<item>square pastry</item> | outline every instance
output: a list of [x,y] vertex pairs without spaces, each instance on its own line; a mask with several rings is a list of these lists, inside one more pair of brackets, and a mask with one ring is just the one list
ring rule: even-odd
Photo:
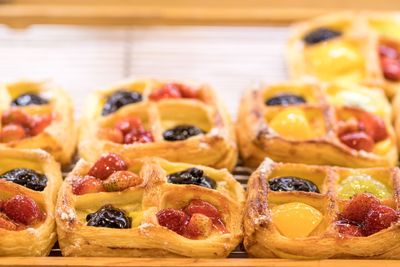
[[203,166],[169,162],[159,158],[132,159],[128,157],[123,158],[113,153],[104,154],[95,162],[88,162],[82,159],[64,181],[60,191],[56,211],[59,243],[63,256],[101,256],[124,257],[190,257],[207,258],[226,257],[242,241],[242,216],[244,200],[244,190],[227,170],[218,170]]
[[18,81],[20,82],[11,83],[0,86],[0,112],[1,116],[0,129],[0,147],[21,148],[31,149],[40,148],[50,153],[58,161],[63,164],[69,164],[75,150],[77,135],[77,131],[74,124],[72,101],[65,91],[53,84],[48,82]]
[[287,49],[287,60],[291,77],[296,79],[300,78],[308,80],[317,79],[330,82],[340,80],[352,81],[382,87],[388,96],[392,97],[400,87],[400,18],[398,13],[362,13],[346,12],[321,17],[300,23],[294,25]]
[[117,85],[107,90],[97,92],[91,96],[81,122],[79,148],[80,155],[85,159],[94,161],[104,152],[113,152],[129,158],[139,158],[149,156],[157,156],[173,161],[200,164],[217,168],[224,168],[233,169],[237,160],[237,150],[234,132],[230,117],[225,109],[217,99],[212,89],[205,85],[197,85],[172,81],[149,80],[128,81]]
[[289,82],[267,86],[246,92],[242,98],[237,120],[237,135],[241,156],[247,166],[256,167],[265,157],[269,157],[276,161],[324,165],[335,165],[353,167],[395,166],[398,157],[397,153],[395,133],[391,123],[392,114],[390,104],[381,90],[345,82],[326,84],[295,82]]
[[244,243],[246,249],[250,256],[257,257],[277,257],[293,259],[315,259],[364,257],[384,259],[400,259],[400,245],[398,241],[400,237],[399,208],[399,185],[400,171],[397,167],[391,168],[366,168],[354,169],[339,167],[308,165],[289,163],[276,163],[267,158],[251,176],[248,183],[248,195],[246,203],[244,219],[245,234]]
[[44,256],[48,255],[57,239],[56,232],[56,226],[54,212],[58,190],[62,182],[62,178],[59,164],[46,152],[39,150],[24,150],[18,149],[0,148],[0,256],[12,256],[16,257],[29,256]]

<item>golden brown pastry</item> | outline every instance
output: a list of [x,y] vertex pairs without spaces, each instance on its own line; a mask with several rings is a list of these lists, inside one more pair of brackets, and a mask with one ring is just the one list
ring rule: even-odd
[[54,156],[56,160],[65,165],[69,163],[75,150],[77,132],[74,125],[72,101],[64,91],[55,85],[45,82],[21,81],[15,83],[5,84],[0,87],[0,112],[2,116],[0,124],[0,147],[25,148],[29,149],[38,148],[45,150]]
[[174,81],[162,81],[150,80],[134,80],[119,84],[107,90],[97,92],[91,96],[81,122],[79,153],[83,158],[93,161],[103,152],[114,152],[130,158],[139,158],[149,156],[158,156],[172,161],[185,162],[205,165],[217,168],[226,168],[231,169],[235,166],[237,159],[237,151],[232,123],[228,114],[216,97],[210,87],[203,85],[185,84]]
[[330,82],[340,80],[364,83],[370,85],[377,85],[383,88],[388,96],[392,97],[400,87],[400,23],[398,19],[399,13],[365,13],[343,12],[320,17],[294,25],[287,49],[287,58],[290,76],[295,79],[299,78],[309,80],[317,79]]
[[245,234],[244,243],[246,249],[251,257],[277,257],[293,259],[314,259],[364,257],[388,259],[400,259],[400,245],[398,241],[400,237],[400,224],[398,220],[398,191],[400,173],[398,168],[383,168],[353,169],[338,167],[318,166],[288,163],[276,163],[267,158],[251,176],[248,183],[248,191],[244,219]]
[[103,154],[95,163],[81,160],[65,180],[60,190],[56,210],[59,243],[63,256],[147,257],[204,257],[208,258],[225,257],[238,245],[242,238],[242,213],[244,201],[244,192],[241,186],[227,170],[218,170],[203,166],[180,163],[173,163],[157,158],[131,159],[127,157],[122,158],[114,153]]
[[324,165],[334,165],[354,167],[395,166],[397,159],[396,139],[391,122],[391,107],[381,90],[345,82],[325,84],[294,82],[288,82],[267,86],[258,90],[251,90],[245,93],[242,99],[238,114],[237,129],[237,135],[241,155],[246,165],[256,167],[267,156],[276,161]]
[[62,181],[60,166],[48,153],[40,150],[25,150],[4,148],[0,148],[0,256],[47,256],[57,239],[56,234],[56,224],[54,218],[54,212],[57,193]]

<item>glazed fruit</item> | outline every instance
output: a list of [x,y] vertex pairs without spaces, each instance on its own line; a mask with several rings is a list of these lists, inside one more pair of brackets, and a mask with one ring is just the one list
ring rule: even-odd
[[179,234],[183,234],[185,228],[188,223],[190,218],[189,217],[186,213],[181,210],[180,210],[169,208],[161,210],[156,214],[157,218],[160,225],[165,227]]
[[109,154],[104,155],[98,160],[95,163],[91,168],[88,173],[89,176],[92,176],[99,179],[104,180],[110,176],[112,174],[117,171],[124,171],[128,169],[127,165],[123,159],[119,156],[113,153],[109,153]]
[[379,47],[379,54],[381,63],[381,67],[383,72],[384,77],[388,80],[393,81],[400,81],[400,54],[399,52],[394,45],[386,44],[381,44]]
[[86,218],[87,224],[88,226],[101,227],[113,228],[124,229],[131,227],[131,221],[129,217],[127,217],[124,211],[120,209],[115,208],[111,205],[104,205],[97,211],[93,213],[88,214]]
[[385,123],[382,118],[378,117],[378,116],[371,113],[365,112],[361,112],[358,117],[359,127],[359,129],[363,131],[369,135],[373,140],[374,142],[378,142],[384,140],[388,137],[388,134],[387,129]]
[[140,93],[132,91],[126,91],[122,90],[116,92],[109,96],[104,106],[102,111],[102,115],[105,116],[114,112],[126,105],[136,103],[142,101],[142,96]]
[[359,237],[364,235],[360,226],[352,223],[345,220],[341,220],[336,222],[336,228],[339,234],[342,235],[353,236],[357,236]]
[[284,110],[278,113],[269,123],[270,127],[280,135],[285,138],[300,140],[310,139],[313,135],[313,132],[304,112],[300,109],[292,107]]
[[123,144],[142,143],[147,143],[155,141],[151,132],[146,130],[140,118],[136,117],[130,117],[121,120],[115,124],[115,127],[111,129],[107,129],[106,138],[114,142]]
[[307,44],[311,45],[326,41],[331,39],[336,38],[342,35],[342,33],[338,31],[332,29],[326,28],[318,28],[316,29],[304,36],[304,42]]
[[142,179],[136,174],[132,172],[128,171],[117,171],[109,176],[106,180],[103,181],[103,185],[105,190],[109,192],[118,191],[122,191],[130,187],[133,187],[138,185],[142,183]]
[[24,195],[16,195],[11,198],[7,200],[2,204],[1,211],[9,218],[17,223],[20,223],[26,225],[33,225],[40,222],[40,221],[44,220],[45,216],[43,212],[40,209],[36,202],[32,199]]
[[306,100],[301,96],[293,94],[285,93],[281,94],[279,94],[275,96],[268,99],[265,103],[268,106],[274,106],[278,105],[285,106],[291,105],[300,104],[306,103]]
[[368,213],[371,208],[380,204],[380,201],[372,195],[367,193],[363,193],[355,196],[347,203],[342,212],[340,216],[341,219],[344,219],[357,224],[362,224],[364,221]]
[[363,230],[365,235],[368,236],[378,232],[391,226],[391,224],[397,222],[398,218],[398,216],[395,210],[389,207],[383,205],[379,205],[371,208],[367,215],[363,225]]
[[182,84],[174,83],[166,83],[160,88],[153,91],[149,96],[150,100],[157,101],[164,99],[183,98],[196,99],[197,97],[197,92],[193,89],[188,86]]
[[166,130],[163,134],[163,138],[168,141],[181,141],[197,135],[198,135],[206,133],[201,129],[195,126],[191,125],[179,125],[171,129]]
[[13,106],[19,106],[38,105],[44,105],[49,103],[49,101],[34,93],[26,93],[24,94],[23,94],[14,99],[11,104]]
[[43,174],[41,174],[31,169],[23,168],[17,168],[9,171],[0,175],[0,179],[4,179],[7,181],[13,182],[17,184],[21,185],[33,190],[38,191],[43,191],[47,184],[47,177]]
[[374,142],[372,138],[364,132],[360,131],[356,132],[346,133],[339,136],[340,141],[344,144],[353,149],[358,150],[363,150],[367,152],[371,152],[372,151],[374,146]]
[[343,199],[349,199],[358,194],[366,192],[370,193],[376,197],[380,199],[387,199],[391,197],[391,195],[388,190],[386,186],[382,183],[374,179],[370,175],[355,175],[349,176],[341,181],[338,187],[338,196]]
[[189,168],[189,169],[179,172],[170,174],[166,177],[169,183],[178,184],[191,184],[200,186],[212,189],[216,189],[216,182],[212,179],[207,176],[205,176],[203,171],[197,168]]
[[272,179],[269,182],[269,186],[270,190],[275,191],[299,191],[312,192],[319,193],[319,190],[317,186],[312,182],[308,180],[297,177],[291,176],[283,176],[285,177],[280,177]]
[[105,190],[102,181],[92,176],[87,175],[82,178],[79,178],[73,182],[72,187],[72,192],[76,195],[81,195],[85,194],[92,193],[104,192]]
[[308,237],[317,227],[321,223],[323,216],[320,211],[309,205],[299,202],[292,202],[288,203],[275,206],[271,209],[272,221],[275,226],[281,234],[289,238],[301,238]]

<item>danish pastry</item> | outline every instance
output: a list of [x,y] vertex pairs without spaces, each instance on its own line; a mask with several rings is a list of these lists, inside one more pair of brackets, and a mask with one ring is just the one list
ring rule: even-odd
[[56,160],[64,164],[68,164],[75,150],[77,132],[74,125],[73,118],[73,109],[71,100],[65,92],[54,85],[43,82],[21,81],[16,83],[6,84],[0,87],[0,111],[2,115],[0,125],[0,147],[25,148],[29,149],[38,148],[45,150],[54,156]]
[[56,241],[56,224],[54,218],[54,212],[57,194],[62,181],[60,167],[47,152],[39,150],[25,150],[4,148],[0,148],[0,256],[47,256]]
[[345,82],[326,84],[295,82],[288,82],[265,87],[260,90],[251,90],[244,95],[239,109],[237,127],[237,134],[240,151],[245,164],[251,167],[256,167],[267,156],[276,161],[324,165],[335,165],[349,167],[395,166],[397,159],[396,139],[391,122],[391,108],[385,96],[381,90]]
[[59,243],[63,256],[162,257],[225,257],[238,245],[242,238],[242,216],[244,200],[244,193],[241,186],[227,170],[218,170],[207,167],[182,163],[172,163],[159,158],[146,158],[138,159],[122,158],[114,153],[103,154],[94,164],[81,159],[65,180],[60,190],[56,210]]
[[244,245],[250,256],[257,257],[278,257],[296,259],[314,259],[363,257],[393,259],[400,259],[400,245],[398,241],[400,234],[400,224],[398,220],[398,192],[400,173],[398,168],[376,168],[354,169],[339,167],[320,166],[289,163],[275,163],[267,157],[251,176],[248,183],[248,195],[245,208],[244,223],[245,232]]
[[204,85],[190,85],[172,81],[136,80],[119,84],[110,89],[97,92],[91,97],[81,123],[79,150],[80,155],[85,159],[93,161],[103,152],[113,152],[129,158],[137,158],[149,156],[158,156],[172,161],[206,165],[211,167],[232,169],[235,165],[237,160],[237,151],[233,127],[229,115],[219,102],[211,89]]
[[398,13],[362,13],[346,12],[321,17],[294,25],[292,34],[289,40],[287,51],[287,59],[289,67],[289,72],[292,78],[317,79],[330,82],[337,80],[344,80],[363,83],[382,87],[391,98],[400,87],[400,22]]

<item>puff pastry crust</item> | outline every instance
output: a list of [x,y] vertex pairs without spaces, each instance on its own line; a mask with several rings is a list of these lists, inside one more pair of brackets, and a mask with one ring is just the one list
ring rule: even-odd
[[[400,81],[395,81],[385,77],[383,67],[380,60],[379,51],[380,45],[389,43],[395,47],[398,52],[400,51],[400,26],[399,13],[393,12],[380,13],[376,12],[341,12],[294,24],[291,35],[289,39],[286,54],[290,76],[295,79],[316,80],[321,80],[330,82],[338,80],[343,80],[357,82],[361,82],[368,85],[379,86],[383,88],[388,96],[391,97],[399,90]],[[341,36],[308,46],[303,39],[307,34],[319,28],[327,28],[341,32]]]
[[[31,116],[40,116],[47,115],[52,117],[51,122],[46,128],[38,134],[33,136],[29,136],[23,139],[0,143],[1,147],[32,149],[39,148],[45,150],[55,157],[56,160],[63,164],[67,164],[70,162],[75,150],[77,138],[77,130],[74,124],[72,101],[67,93],[54,84],[47,82],[25,81],[19,81],[14,83],[4,84],[0,87],[0,112],[4,113],[11,109],[21,110]],[[49,103],[40,105],[33,105],[10,107],[13,100],[26,93],[32,93],[43,96]]]
[[18,149],[0,148],[0,174],[16,168],[29,168],[47,176],[47,185],[43,191],[35,191],[18,184],[0,179],[0,201],[16,195],[24,195],[29,197],[35,201],[46,215],[45,220],[34,227],[29,227],[24,230],[13,231],[0,228],[0,256],[44,256],[48,255],[57,239],[56,232],[56,225],[54,217],[54,211],[58,190],[62,182],[62,178],[59,164],[46,152],[39,150],[26,150]]
[[[391,122],[391,108],[383,93],[378,89],[367,88],[363,86],[350,83],[340,83],[324,84],[297,82],[287,82],[247,91],[242,98],[238,114],[237,129],[237,135],[241,155],[246,165],[256,167],[267,156],[276,161],[304,163],[308,164],[335,165],[351,167],[395,166],[397,159],[396,139]],[[339,140],[340,125],[347,117],[364,111],[377,116],[383,119],[388,136],[385,140],[375,143],[369,152],[352,148]],[[293,105],[267,106],[265,102],[270,98],[288,93],[302,96],[307,102]],[[302,124],[296,126],[291,119],[292,114],[287,115],[287,120],[283,123],[280,114],[294,111],[303,114]],[[273,127],[274,121],[279,121],[281,129],[286,135],[282,134]],[[306,137],[304,132],[308,132]]]
[[[170,83],[176,83],[176,81],[163,81],[147,79],[149,80],[134,80],[120,83],[107,90],[99,91],[91,96],[81,122],[79,148],[80,155],[87,160],[95,160],[103,152],[114,152],[125,157],[136,158],[151,156],[157,156],[173,161],[200,164],[217,168],[224,168],[233,169],[237,160],[237,150],[233,126],[229,115],[223,106],[217,99],[212,89],[205,85],[186,84],[196,89],[198,99],[187,99],[182,98],[153,101],[149,99],[149,95],[161,86]],[[154,137],[154,142],[146,143],[120,144],[99,136],[100,128],[106,128],[113,125],[123,118],[139,117]],[[106,116],[101,116],[101,111],[108,97],[119,90],[131,91],[141,93],[143,98],[141,102],[123,106],[115,112]],[[172,142],[165,141],[162,136],[163,131],[179,124],[188,124],[197,126],[207,133],[199,135],[185,140]]]
[[[398,221],[387,228],[369,236],[357,237],[346,235],[342,235],[335,229],[335,220],[344,201],[337,197],[338,181],[350,174],[357,175],[369,175],[373,177],[377,177],[392,188],[392,198],[385,200],[385,204],[392,206],[398,210],[398,196],[397,192],[399,184],[399,168],[381,168],[351,169],[339,167],[318,166],[288,163],[275,163],[267,157],[251,176],[248,183],[248,195],[245,208],[244,223],[245,232],[244,245],[250,256],[267,258],[276,257],[295,259],[312,259],[366,257],[384,259],[398,259],[400,246],[398,240],[400,233],[400,225]],[[271,209],[275,206],[292,202],[300,202],[311,206],[320,211],[323,216],[318,226],[306,237],[289,238],[281,234],[277,227],[273,222]],[[271,191],[269,185],[269,180],[280,175],[293,175],[314,181],[319,186],[321,194],[297,191],[287,192]]]
[[[92,163],[81,160],[65,180],[60,190],[56,210],[56,217],[60,247],[64,256],[94,256],[117,257],[205,257],[210,258],[225,257],[238,245],[242,238],[242,215],[244,200],[244,192],[241,186],[227,170],[218,170],[202,166],[196,166],[217,182],[216,190],[193,185],[168,184],[165,175],[195,166],[183,163],[172,163],[159,158],[144,158],[139,160],[124,158],[129,166],[128,170],[137,173],[143,180],[142,184],[117,192],[110,192],[92,193],[81,195],[74,195],[71,187],[75,180],[88,173]],[[228,230],[228,233],[214,233],[205,238],[195,240],[184,237],[165,227],[159,225],[156,215],[159,210],[166,208],[182,208],[193,199],[200,199],[213,204],[219,211]],[[87,214],[106,204],[110,204],[133,215],[131,229],[116,229],[88,226],[85,220]]]

